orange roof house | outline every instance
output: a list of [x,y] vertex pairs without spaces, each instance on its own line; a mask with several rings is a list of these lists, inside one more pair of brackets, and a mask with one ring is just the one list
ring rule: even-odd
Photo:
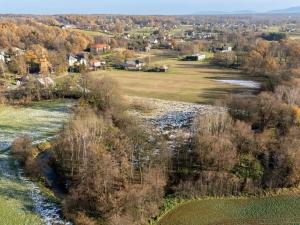
[[99,54],[107,52],[109,49],[110,51],[110,45],[106,44],[95,44],[91,46],[91,52],[95,54]]

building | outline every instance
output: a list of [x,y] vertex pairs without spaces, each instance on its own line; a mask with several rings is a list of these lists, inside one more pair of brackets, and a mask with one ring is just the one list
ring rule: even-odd
[[202,61],[206,59],[206,55],[204,54],[193,54],[195,55],[186,56],[185,59],[187,61]]
[[75,66],[75,65],[77,62],[77,58],[74,56],[70,54],[67,56],[67,59],[69,67],[71,67]]
[[105,66],[106,64],[106,62],[104,61],[95,60],[91,60],[89,63],[91,68],[92,66],[93,69],[97,69]]
[[132,60],[128,61],[125,61],[124,66],[125,70],[133,71],[137,71],[142,70],[145,65],[145,63],[139,60]]
[[168,66],[164,65],[159,67],[159,72],[167,72],[169,68]]
[[67,24],[61,26],[60,25],[61,29],[65,30],[70,29],[74,29],[77,27],[75,25]]
[[224,53],[231,52],[233,50],[231,46],[221,46],[223,47],[212,48],[212,51],[215,52],[220,52]]
[[79,54],[75,56],[70,54],[68,54],[67,57],[67,59],[69,67],[73,67],[75,66],[86,65],[84,66],[88,65],[88,62],[85,55],[83,54]]
[[91,46],[91,53],[96,54],[101,54],[106,52],[109,51],[111,47],[109,46],[111,45],[105,44],[95,44]]
[[6,61],[6,56],[4,52],[0,52],[0,62],[1,62],[5,63]]
[[78,54],[75,56],[79,65],[82,65],[87,66],[88,64],[88,55],[84,53],[80,53],[82,54]]
[[221,50],[222,53],[231,52],[232,51],[232,47],[223,47],[223,50]]

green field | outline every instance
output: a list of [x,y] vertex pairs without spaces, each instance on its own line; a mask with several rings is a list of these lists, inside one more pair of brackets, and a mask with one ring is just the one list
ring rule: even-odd
[[142,27],[144,28],[139,28],[131,30],[129,33],[132,35],[139,35],[150,36],[152,32],[157,28],[154,27]]
[[245,88],[241,88],[237,86],[221,83],[215,80],[220,79],[232,79],[243,80],[252,79],[236,70],[213,67],[207,62],[192,62],[180,61],[177,57],[173,56],[160,55],[156,53],[155,56],[151,56],[150,63],[153,65],[168,65],[170,69],[167,73],[140,72],[119,70],[102,70],[91,73],[92,76],[100,78],[107,76],[114,78],[119,83],[125,94],[132,96],[147,97],[162,99],[199,103],[211,103],[217,99],[224,97],[224,95],[235,92],[245,91]]
[[0,107],[0,190],[0,225],[36,225],[43,224],[41,219],[34,210],[34,204],[30,196],[31,188],[29,185],[20,178],[12,155],[6,150],[14,139],[20,135],[28,134],[34,140],[40,140],[57,134],[69,117],[68,109],[71,102],[59,101],[44,101],[33,104],[27,107],[17,107],[2,105]]
[[158,223],[158,225],[282,225],[286,224],[295,225],[300,225],[300,195],[292,195],[272,197],[256,198],[232,199],[218,199],[196,200],[180,205],[165,215]]
[[71,29],[74,31],[80,32],[85,34],[91,37],[100,36],[108,37],[112,37],[112,35],[110,34],[98,31],[87,30],[77,29]]
[[[5,169],[5,171],[0,171],[0,224],[7,225],[38,225],[42,224],[41,218],[33,211],[33,205],[32,201],[29,196],[27,187],[25,186],[23,182],[18,179],[12,178],[17,176],[14,174],[13,165],[8,165],[12,160],[9,155],[4,154],[0,151],[0,168],[1,170]],[[1,173],[5,173],[4,175]]]

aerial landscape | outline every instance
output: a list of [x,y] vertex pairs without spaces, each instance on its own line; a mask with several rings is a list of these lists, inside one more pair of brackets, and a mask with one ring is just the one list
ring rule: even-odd
[[0,0],[0,225],[292,225],[300,225],[300,1],[262,0],[229,1],[167,0],[135,1],[131,0],[85,1],[52,0],[38,1]]

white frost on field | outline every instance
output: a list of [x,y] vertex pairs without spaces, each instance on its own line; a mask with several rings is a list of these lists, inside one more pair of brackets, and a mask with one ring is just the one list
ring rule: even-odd
[[61,216],[61,210],[59,206],[51,202],[44,196],[36,185],[24,176],[23,172],[16,163],[15,168],[10,165],[13,161],[9,152],[5,149],[9,148],[13,140],[20,135],[29,135],[36,144],[50,139],[60,130],[69,117],[68,108],[73,104],[64,102],[65,103],[54,103],[54,106],[38,106],[38,105],[31,107],[17,108],[8,106],[0,109],[0,128],[1,126],[0,135],[0,179],[2,177],[13,182],[17,180],[23,183],[33,203],[33,206],[38,215],[40,215],[46,225],[60,224],[63,225],[70,225],[71,223],[65,221]]
[[182,102],[161,100],[148,98],[131,97],[132,102],[137,102],[141,101],[152,109],[151,113],[146,113],[135,111],[131,113],[141,118],[152,125],[159,133],[166,136],[170,140],[169,144],[173,150],[176,145],[176,141],[179,137],[185,140],[189,140],[191,135],[191,126],[194,119],[198,114],[201,114],[219,112],[223,108],[208,105],[204,105]]
[[54,203],[50,202],[47,198],[43,196],[38,186],[37,186],[32,182],[24,176],[23,172],[18,166],[16,161],[16,165],[19,169],[18,170],[18,178],[29,188],[30,192],[30,196],[34,203],[34,207],[36,212],[40,215],[46,225],[71,225],[71,223],[69,222],[64,221],[61,217],[61,209]]
[[248,88],[259,89],[261,86],[262,85],[258,82],[253,81],[237,80],[217,80],[217,81],[228,84],[236,85]]

